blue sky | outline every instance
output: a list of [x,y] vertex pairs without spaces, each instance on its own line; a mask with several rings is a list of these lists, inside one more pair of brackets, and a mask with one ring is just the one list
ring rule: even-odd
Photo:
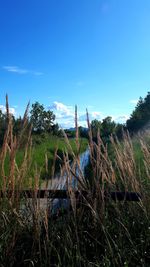
[[88,108],[91,119],[96,118],[100,120],[108,115],[112,116],[116,121],[124,121],[128,118],[135,106],[136,101],[140,96],[145,97],[150,88],[150,0],[20,0],[4,0],[0,2],[0,108],[4,110],[5,98],[5,94],[8,93],[10,106],[17,116],[22,115],[26,105],[29,100],[32,102],[38,101],[46,107],[52,109],[57,117],[57,121],[64,127],[69,127],[74,125],[74,106],[78,105],[79,121],[81,125],[85,125],[85,109]]

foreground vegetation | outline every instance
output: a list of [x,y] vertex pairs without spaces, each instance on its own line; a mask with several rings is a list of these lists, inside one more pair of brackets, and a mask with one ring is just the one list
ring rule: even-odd
[[[13,195],[9,198],[6,196],[0,199],[0,266],[63,266],[67,267],[74,266],[105,266],[109,267],[116,266],[149,266],[150,258],[150,148],[145,138],[141,137],[136,140],[138,148],[138,150],[133,149],[133,143],[128,133],[124,133],[121,143],[114,137],[110,138],[114,156],[110,158],[107,148],[98,134],[96,144],[93,140],[91,127],[88,120],[89,130],[89,144],[92,179],[86,180],[82,171],[76,175],[73,168],[68,163],[69,160],[67,150],[63,155],[64,164],[67,175],[67,179],[72,179],[73,173],[79,182],[79,189],[87,189],[89,193],[87,197],[83,199],[82,205],[78,206],[74,196],[73,188],[69,188],[68,193],[71,198],[71,205],[72,209],[63,216],[53,217],[50,211],[50,200],[47,200],[47,210],[40,210],[39,202],[36,196],[40,174],[38,166],[36,164],[33,173],[35,195],[32,202],[26,198],[22,200],[18,192],[17,196]],[[20,140],[13,136],[11,117],[7,112],[8,124],[0,156],[0,173],[3,192],[5,192],[6,186],[14,192],[15,189],[21,190],[27,177],[31,167],[31,131],[29,131],[22,163],[18,166],[16,158]],[[115,191],[121,191],[119,190],[139,192],[142,196],[141,202],[114,202],[111,200],[104,201],[104,192]],[[70,150],[74,163],[79,164],[78,156],[80,147],[79,143],[78,130],[76,136],[76,153],[72,150],[66,137],[66,145]],[[4,170],[4,164],[7,153],[9,153],[10,165],[9,172],[6,177]],[[26,209],[30,212],[25,215],[23,211]],[[21,210],[23,202],[26,208]],[[138,159],[142,164],[137,164]],[[26,128],[26,119],[24,125]]]

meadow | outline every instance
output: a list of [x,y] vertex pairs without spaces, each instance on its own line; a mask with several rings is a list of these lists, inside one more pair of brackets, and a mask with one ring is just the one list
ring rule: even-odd
[[[32,135],[32,149],[30,157],[30,161],[29,165],[30,167],[27,172],[26,175],[26,180],[24,184],[25,187],[28,187],[29,184],[33,182],[32,176],[34,176],[34,171],[37,166],[38,170],[39,174],[40,172],[40,182],[41,184],[44,179],[51,179],[51,177],[55,174],[60,171],[61,167],[63,164],[63,153],[67,152],[70,159],[72,159],[72,154],[71,149],[73,153],[77,153],[75,138],[71,138],[69,139],[70,147],[66,145],[66,143],[65,138],[61,137],[62,138],[55,136],[47,134],[46,134],[42,137],[38,135]],[[21,148],[16,151],[15,160],[16,164],[20,169],[24,161],[25,153],[25,148]],[[10,163],[10,155],[7,151],[6,159],[5,157],[4,167],[5,175],[7,176],[9,175]],[[86,138],[81,138],[80,141],[80,145],[79,154],[83,153],[86,149],[88,145],[88,142]]]
[[[83,197],[81,205],[78,205],[73,188],[70,186],[68,193],[71,200],[71,210],[68,210],[63,216],[59,216],[54,218],[50,212],[49,204],[44,212],[40,210],[39,203],[36,193],[38,187],[40,176],[40,164],[45,162],[45,152],[50,153],[47,141],[34,147],[36,152],[32,151],[31,141],[32,137],[30,131],[24,150],[22,162],[18,166],[16,157],[18,152],[19,141],[13,135],[11,122],[10,118],[8,125],[0,155],[0,167],[1,185],[6,197],[0,198],[0,266],[62,266],[69,267],[82,266],[97,267],[102,266],[113,267],[122,266],[126,267],[135,266],[141,266],[145,267],[150,265],[150,165],[150,153],[149,138],[144,136],[137,136],[136,139],[131,139],[128,132],[124,132],[121,142],[115,136],[111,138],[111,148],[112,152],[108,151],[108,145],[104,144],[99,134],[97,136],[97,144],[93,140],[89,121],[89,135],[88,144],[90,152],[90,180],[84,173],[79,171],[77,176],[72,167],[68,164],[69,159],[67,150],[63,155],[63,160],[68,180],[73,176],[79,180],[79,190],[83,189],[89,192],[87,196]],[[13,194],[8,198],[6,188],[10,188],[15,193],[15,189],[22,190],[31,169],[34,182],[34,189],[35,193],[32,201],[29,202],[26,197],[22,200],[21,196]],[[137,192],[141,194],[141,198],[140,202],[114,201],[110,199],[105,200],[104,195],[105,191],[109,192],[114,191]],[[70,140],[65,136],[66,145],[62,144],[60,145],[69,148],[73,163],[79,165],[80,139],[77,131],[75,140]],[[24,216],[21,210],[21,205],[22,201],[30,212],[30,218]],[[9,152],[9,167],[7,175],[5,174],[4,163]],[[33,170],[31,162],[32,152],[38,162]],[[76,154],[70,145],[70,141],[76,144]]]

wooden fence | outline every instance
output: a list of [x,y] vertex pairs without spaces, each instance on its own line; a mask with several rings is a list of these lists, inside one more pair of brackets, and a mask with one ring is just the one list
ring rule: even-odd
[[[69,191],[65,190],[23,190],[19,191],[15,190],[16,191],[8,190],[4,191],[0,190],[0,198],[5,198],[3,197],[11,198],[12,196],[16,197],[20,196],[21,197],[33,198],[34,197],[43,199],[44,198],[56,199],[57,198],[62,199],[66,199],[70,198],[70,196]],[[113,192],[106,192],[105,190],[104,194],[102,194],[103,199],[105,200],[124,201],[139,201],[142,199],[142,195],[140,193],[136,192],[123,192],[125,191],[119,192],[121,191]],[[91,195],[91,194],[89,191],[81,190],[82,191],[75,190],[77,191],[73,191],[76,198],[79,199],[85,198]],[[96,196],[96,192],[92,192],[92,197],[93,196]]]

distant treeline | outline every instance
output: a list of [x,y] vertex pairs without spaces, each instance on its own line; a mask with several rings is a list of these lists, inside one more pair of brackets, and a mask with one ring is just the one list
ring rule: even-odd
[[[109,116],[100,121],[96,119],[91,121],[91,127],[93,139],[97,141],[97,136],[98,130],[104,142],[110,141],[109,140],[110,135],[114,134],[121,138],[123,129],[128,130],[132,135],[147,126],[149,126],[150,118],[150,92],[148,92],[147,96],[143,99],[141,96],[135,108],[130,117],[125,124],[117,123],[112,120],[112,117]],[[50,110],[45,110],[44,106],[38,102],[35,102],[32,106],[28,118],[28,127],[32,127],[32,132],[34,136],[44,136],[44,134],[50,134],[62,137],[63,135],[62,131],[59,127],[58,123],[54,123],[55,119],[55,114]],[[7,125],[7,114],[0,111],[0,145],[2,144]],[[20,117],[16,119],[12,114],[12,119],[14,134],[18,135],[24,123],[24,119]],[[81,137],[85,137],[88,138],[88,129],[83,127],[79,126],[78,130]],[[74,138],[75,136],[75,128],[71,129],[66,129],[65,131],[69,137]]]
[[99,128],[100,134],[104,142],[109,140],[110,135],[113,134],[117,135],[118,139],[122,137],[122,130],[128,130],[130,134],[131,135],[132,135],[142,130],[149,129],[150,129],[150,92],[148,92],[146,97],[144,98],[140,97],[138,102],[129,119],[127,120],[125,124],[115,123],[112,119],[111,117],[107,117],[102,120],[103,121],[93,120],[91,123],[91,128],[93,136],[93,137],[96,141],[97,138],[97,134]]

